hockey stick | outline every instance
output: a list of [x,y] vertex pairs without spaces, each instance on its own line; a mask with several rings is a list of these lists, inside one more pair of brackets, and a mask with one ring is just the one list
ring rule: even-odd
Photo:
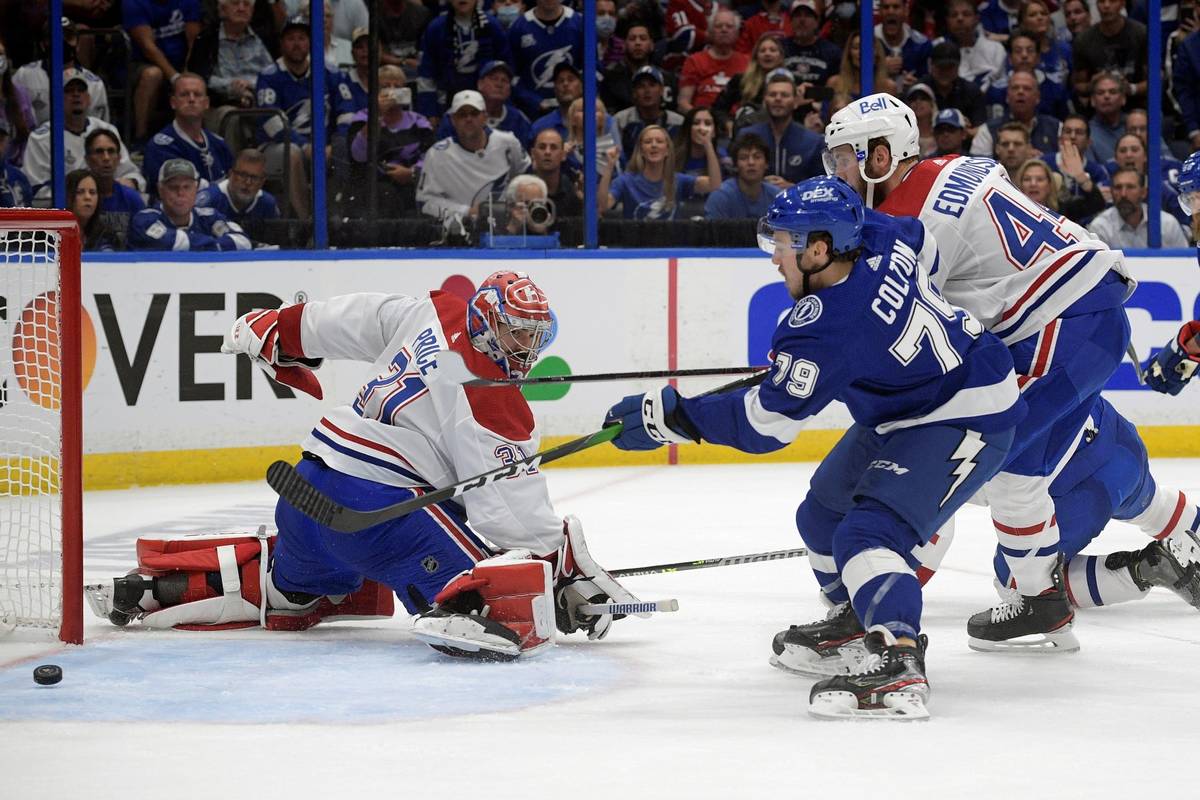
[[616,614],[630,615],[657,612],[673,612],[678,611],[679,605],[676,599],[654,601],[645,601],[633,603],[605,603],[583,604],[578,607],[578,612],[585,615]]
[[1145,385],[1145,374],[1140,364],[1136,350],[1131,341],[1127,346],[1126,353],[1131,359],[1139,384]]
[[477,376],[468,369],[458,353],[451,351],[440,351],[435,358],[438,365],[439,373],[443,378],[469,387],[524,386],[570,383],[582,383],[627,380],[722,376],[762,372],[770,367],[764,366],[702,368],[675,370],[658,370],[634,372],[618,372],[577,375],[557,375],[527,378],[491,379]]
[[767,561],[771,561],[808,556],[808,548],[797,548],[739,555],[721,558],[715,558],[612,570],[608,571],[611,576],[618,578],[701,569]]
[[[269,466],[266,477],[268,483],[277,494],[298,510],[318,523],[337,532],[352,533],[408,514],[420,509],[458,496],[470,490],[525,473],[542,465],[616,438],[623,428],[619,422],[593,433],[496,469],[381,509],[364,511],[349,508],[333,500],[312,486],[287,462],[277,461]],[[706,392],[703,396],[752,386],[762,381],[767,373],[761,372]]]

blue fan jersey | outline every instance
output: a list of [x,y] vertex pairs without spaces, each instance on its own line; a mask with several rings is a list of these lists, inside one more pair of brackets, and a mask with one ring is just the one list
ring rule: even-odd
[[263,219],[276,219],[281,216],[275,197],[265,190],[259,190],[248,206],[240,211],[235,208],[228,192],[229,179],[225,179],[202,190],[197,194],[196,207],[213,208],[224,218],[239,225],[244,225],[252,221]]
[[568,63],[581,70],[584,62],[582,17],[564,5],[562,15],[555,24],[548,24],[538,20],[532,8],[515,22],[509,32],[509,40],[517,73],[514,89],[514,100],[531,119],[541,116],[543,101],[554,99],[553,80],[555,67],[561,63]]
[[421,43],[421,59],[418,67],[416,111],[430,117],[440,115],[458,91],[476,89],[479,70],[486,62],[496,60],[512,64],[512,55],[508,38],[504,29],[491,14],[483,14],[484,25],[480,26],[474,18],[470,27],[462,27],[453,20],[453,11],[449,11],[431,20],[423,33]]
[[929,272],[937,268],[937,245],[917,218],[896,218],[867,209],[862,251],[845,280],[802,297],[778,326],[772,338],[773,365],[766,381],[745,391],[682,400],[684,410],[705,440],[750,452],[767,452],[781,448],[796,437],[804,421],[836,399],[845,403],[856,422],[882,435],[923,425],[965,425],[984,434],[1012,427],[1025,413],[1007,347],[965,311],[950,305],[930,283]]
[[188,160],[195,165],[203,185],[214,183],[226,176],[235,159],[224,139],[206,130],[203,131],[204,144],[197,144],[172,122],[152,137],[145,150],[143,169],[151,197],[157,197],[158,172],[167,160],[177,158]]
[[[312,114],[309,70],[300,76],[293,75],[280,60],[259,74],[256,85],[257,106],[282,109],[289,119],[292,143],[304,145],[311,141]],[[336,91],[342,80],[340,73],[326,68],[326,120],[331,123],[337,118],[329,113],[338,111],[330,107],[331,93]],[[277,118],[269,118],[260,128],[260,138],[264,141],[282,141],[283,125]]]
[[195,207],[187,227],[176,227],[159,206],[138,211],[131,220],[128,245],[131,250],[181,251],[188,250],[215,251],[252,249],[252,244],[238,225],[227,220],[211,208]]

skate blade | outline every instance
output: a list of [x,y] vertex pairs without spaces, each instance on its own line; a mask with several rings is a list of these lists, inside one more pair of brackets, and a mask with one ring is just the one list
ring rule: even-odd
[[892,692],[884,696],[881,707],[863,708],[858,706],[857,698],[850,692],[830,692],[818,695],[810,701],[809,714],[815,718],[823,720],[865,720],[922,721],[928,720],[930,716],[923,699],[917,694],[910,692]]
[[457,655],[470,658],[472,654],[493,653],[505,660],[514,660],[522,653],[517,645],[508,643],[493,645],[476,640],[444,634],[440,634],[416,630],[410,630],[411,635],[442,653],[446,652],[445,648],[457,651]]
[[992,641],[969,636],[968,645],[971,649],[981,652],[1044,654],[1044,655],[1077,652],[1081,647],[1069,624],[1058,630],[1049,633],[1035,634],[1004,641]]
[[866,655],[865,651],[858,648],[844,647],[839,650],[840,655],[826,658],[810,658],[811,652],[805,648],[794,650],[786,646],[783,654],[769,656],[768,664],[788,673],[809,677],[831,677],[851,674],[858,671]]

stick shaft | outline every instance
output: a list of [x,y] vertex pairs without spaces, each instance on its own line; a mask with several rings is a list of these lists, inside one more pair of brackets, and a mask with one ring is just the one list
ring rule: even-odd
[[720,558],[714,558],[611,570],[608,574],[618,578],[719,567],[766,561],[771,561],[808,556],[807,548],[789,549],[746,554]]
[[[522,474],[543,465],[616,438],[622,430],[622,424],[618,422],[586,436],[578,438],[530,457],[391,506],[371,511],[362,511],[345,507],[311,485],[288,462],[276,461],[267,470],[267,482],[276,493],[294,507],[320,524],[337,532],[352,533],[408,514],[428,506],[451,499],[473,489]],[[709,391],[705,395],[736,390],[754,385],[762,381],[766,373],[760,372]]]
[[745,367],[701,368],[675,370],[660,370],[633,372],[619,372],[576,375],[563,375],[513,379],[500,379],[476,378],[465,381],[463,386],[530,386],[567,383],[582,383],[646,379],[665,379],[691,377],[706,377],[735,375],[760,372],[768,368],[764,366],[749,366]]
[[1131,341],[1127,346],[1126,353],[1130,358],[1140,385],[1145,385],[1145,374],[1140,363],[1137,352]]

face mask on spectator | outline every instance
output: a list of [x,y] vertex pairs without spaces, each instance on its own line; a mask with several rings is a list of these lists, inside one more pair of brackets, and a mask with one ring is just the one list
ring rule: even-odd
[[504,28],[510,28],[517,20],[521,14],[520,6],[515,5],[506,5],[495,9],[496,16]]
[[596,18],[596,27],[597,35],[603,38],[607,38],[613,35],[615,31],[617,22],[616,17],[612,16],[600,16]]

